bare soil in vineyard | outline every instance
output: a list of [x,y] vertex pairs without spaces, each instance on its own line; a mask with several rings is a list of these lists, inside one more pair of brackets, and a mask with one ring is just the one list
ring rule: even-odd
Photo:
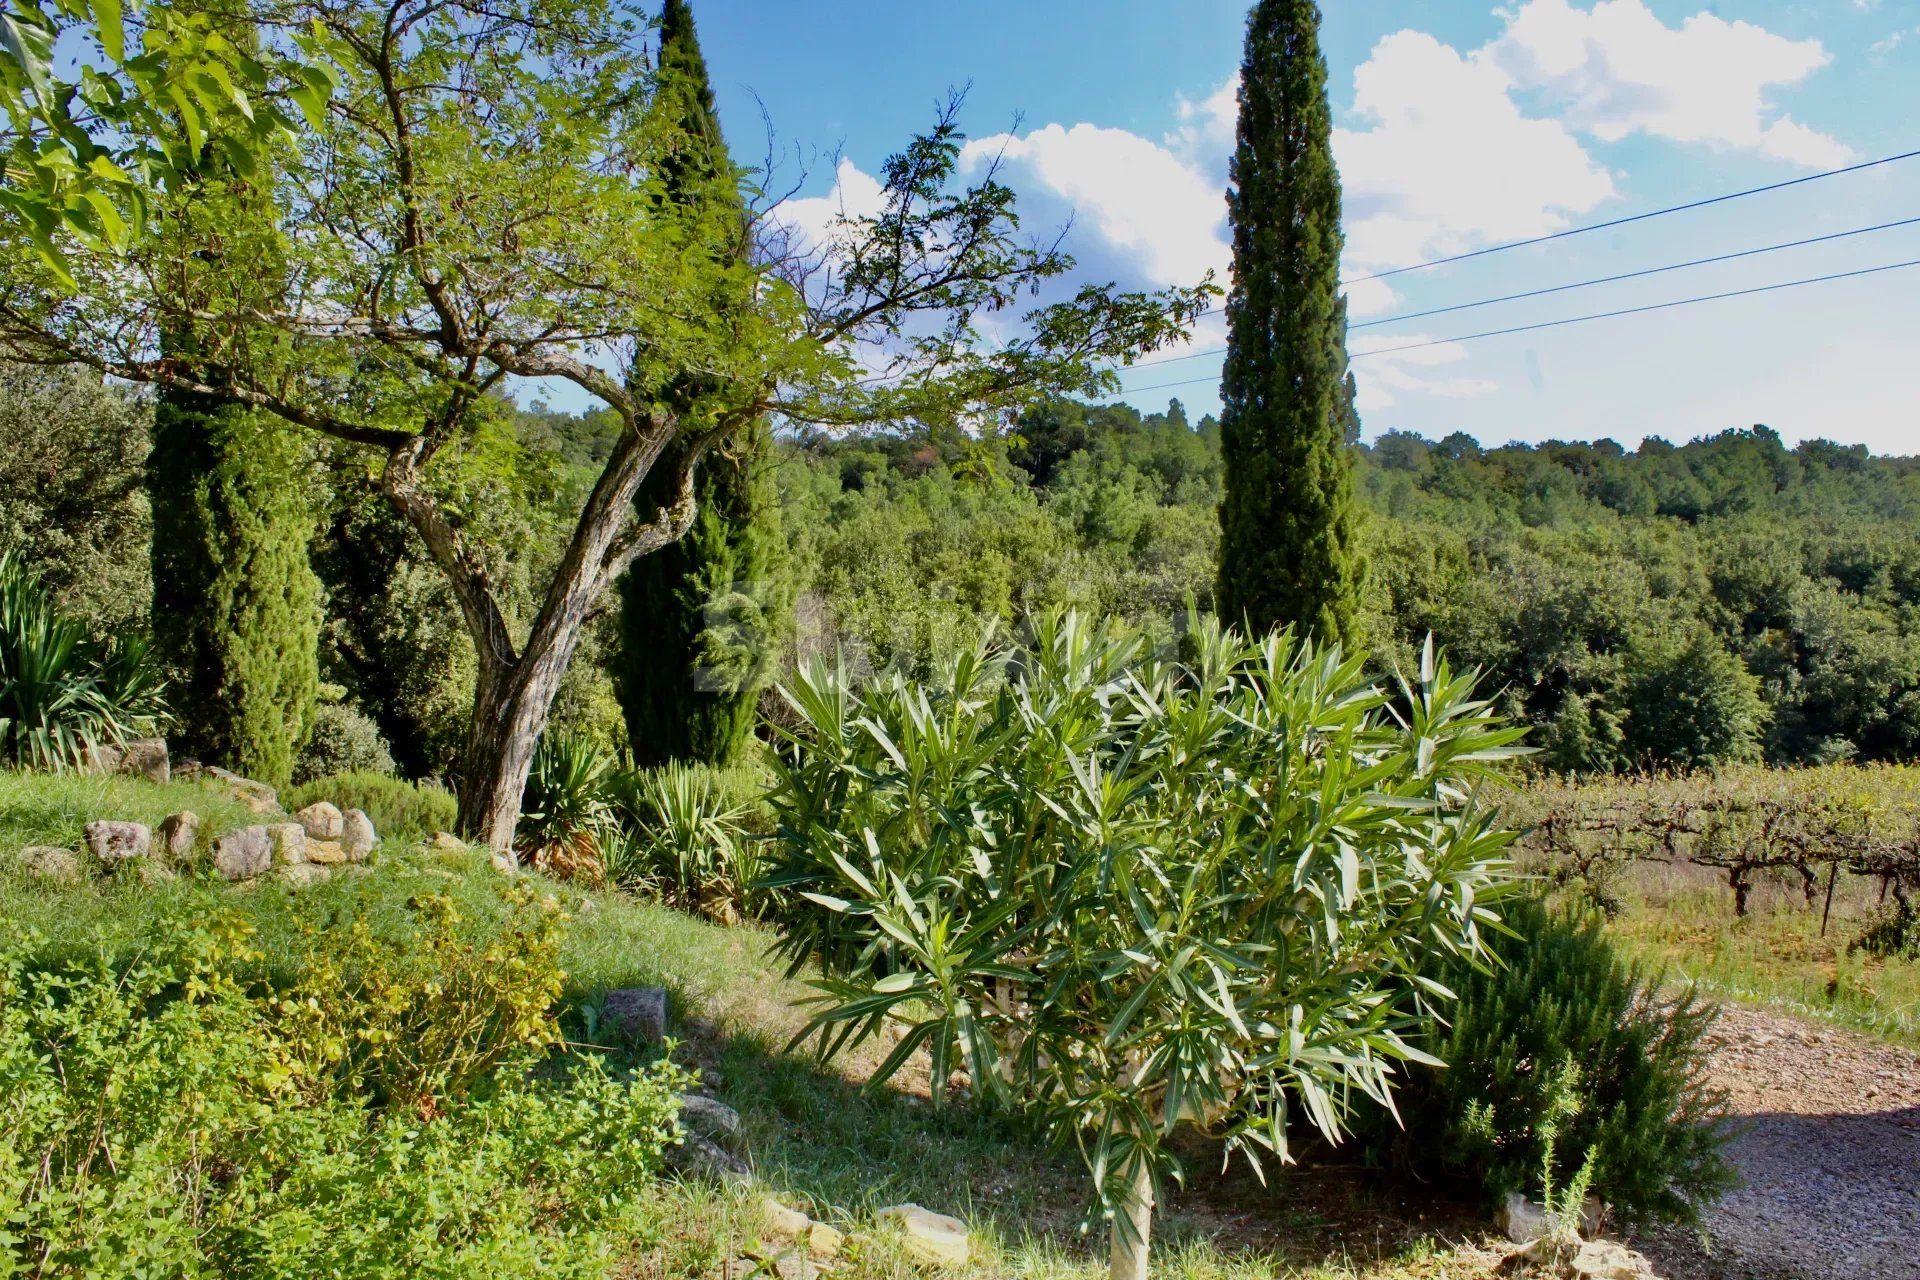
[[1639,1243],[1671,1280],[1920,1280],[1920,1055],[1910,1049],[1780,1013],[1729,1004],[1714,1031],[1709,1069],[1716,1084],[1727,1091],[1741,1130],[1730,1151],[1746,1182],[1707,1215],[1708,1245],[1685,1232],[1661,1232]]

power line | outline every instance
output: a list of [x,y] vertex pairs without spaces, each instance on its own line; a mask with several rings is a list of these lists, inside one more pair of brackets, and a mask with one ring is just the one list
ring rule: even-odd
[[1918,224],[1920,217],[1905,219],[1740,251],[1490,298],[1350,324],[1349,330],[1378,327],[1395,323],[1508,302],[1533,298],[1605,284],[1647,277],[1689,268],[1726,262],[1778,251],[1828,242]]
[[[1749,296],[1837,280],[1860,277],[1920,266],[1920,258],[1879,266],[1664,302],[1451,337],[1432,339],[1355,353],[1349,359],[1356,360],[1436,346],[1528,332],[1681,307],[1707,302]],[[1125,389],[1121,393],[1129,396],[1151,391],[1219,381],[1218,375]]]
[[1920,148],[1906,152],[1783,181],[1530,238],[1519,240],[1348,279],[1339,282],[1342,286],[1385,278],[1584,234],[1787,188],[1832,177],[1848,174],[1920,156]]
[[1633,315],[1708,302],[1767,293],[1780,290],[1920,266],[1920,258],[1885,265],[1665,302],[1584,315],[1443,339],[1435,339],[1358,353],[1352,358],[1362,358],[1418,349],[1424,347],[1559,327],[1595,320]]
[[[1350,324],[1349,330],[1372,328],[1406,321],[1657,275],[1700,266],[1715,264],[1920,224],[1920,216],[1905,219],[1623,273]],[[1186,361],[1223,353],[1227,347],[1218,346],[1177,356],[1140,361],[1127,368],[1138,369]]]

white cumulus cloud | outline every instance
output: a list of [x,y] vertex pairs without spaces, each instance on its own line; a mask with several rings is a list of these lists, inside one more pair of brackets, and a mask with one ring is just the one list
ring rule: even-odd
[[[1561,121],[1527,117],[1511,97],[1509,80],[1499,68],[1478,55],[1465,55],[1427,34],[1409,30],[1384,37],[1355,73],[1353,108],[1360,127],[1334,130],[1333,144],[1343,180],[1349,263],[1361,270],[1375,270],[1561,229],[1616,194],[1612,179]],[[1393,304],[1392,291],[1381,288],[1351,298],[1355,314],[1370,314]]]
[[[1333,84],[1334,105],[1352,109],[1332,139],[1344,186],[1349,278],[1563,229],[1589,219],[1619,192],[1615,176],[1588,148],[1634,136],[1753,152],[1807,168],[1844,164],[1854,153],[1845,144],[1778,109],[1772,95],[1805,81],[1832,61],[1820,41],[1790,39],[1748,22],[1701,11],[1668,26],[1640,0],[1516,0],[1498,34],[1478,48],[1460,49],[1411,28],[1382,37],[1352,75],[1350,100]],[[1173,129],[1157,139],[1085,121],[971,140],[962,151],[963,174],[975,179],[997,160],[1003,179],[1040,207],[1028,213],[1037,231],[1051,209],[1073,213],[1073,249],[1091,269],[1133,285],[1192,285],[1211,269],[1224,285],[1232,265],[1224,196],[1237,119],[1237,72],[1201,96],[1176,98]],[[1485,379],[1447,376],[1447,367],[1467,358],[1463,347],[1442,345],[1356,363],[1364,409],[1390,404],[1396,395],[1479,396],[1497,389]],[[878,181],[844,160],[827,195],[787,201],[776,215],[818,247],[832,241],[835,216],[877,212],[882,193]],[[1401,304],[1391,279],[1349,283],[1349,312],[1357,317],[1385,315]],[[1356,353],[1382,345],[1371,336],[1354,341]]]
[[1091,230],[1107,248],[1136,264],[1140,276],[1157,285],[1194,285],[1210,270],[1224,281],[1231,254],[1223,233],[1226,209],[1220,178],[1195,167],[1163,146],[1125,130],[1083,123],[1067,128],[1054,123],[1021,136],[1002,134],[970,141],[961,152],[964,172],[977,173],[999,156],[1005,178],[1017,187],[1039,187],[1064,201],[1073,208],[1077,224]]
[[774,219],[798,236],[802,247],[822,250],[843,247],[847,229],[841,223],[843,218],[871,218],[883,208],[884,192],[881,182],[859,169],[852,160],[842,157],[837,164],[834,186],[822,196],[794,198],[783,201],[771,214]]
[[1176,112],[1180,126],[1167,140],[1169,147],[1184,157],[1190,163],[1209,168],[1223,168],[1235,144],[1238,115],[1238,96],[1240,76],[1237,70],[1205,97],[1196,101],[1181,94],[1176,101]]
[[1730,21],[1710,12],[1699,12],[1669,27],[1640,0],[1601,0],[1584,10],[1565,0],[1530,0],[1509,16],[1506,31],[1475,55],[1500,67],[1519,86],[1541,92],[1570,126],[1610,143],[1638,133],[1675,142],[1751,150],[1795,164],[1821,168],[1845,163],[1854,153],[1845,144],[1777,112],[1768,102],[1769,91],[1799,84],[1830,63],[1831,57],[1819,40],[1793,40],[1741,19]]

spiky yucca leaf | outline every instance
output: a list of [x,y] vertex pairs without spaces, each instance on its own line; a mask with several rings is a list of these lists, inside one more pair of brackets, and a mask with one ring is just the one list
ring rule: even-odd
[[598,746],[585,739],[564,737],[555,739],[543,738],[536,750],[522,806],[516,846],[523,860],[540,870],[559,878],[599,885],[606,877],[602,843],[614,832],[614,816],[607,789],[613,762]]
[[80,765],[95,748],[150,733],[165,722],[164,682],[150,661],[144,639],[122,636],[104,645],[93,640],[79,623],[60,615],[37,577],[14,552],[0,553],[0,759],[19,767],[59,770]]

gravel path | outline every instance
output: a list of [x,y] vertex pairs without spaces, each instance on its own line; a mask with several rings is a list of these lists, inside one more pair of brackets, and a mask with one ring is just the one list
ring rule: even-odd
[[1666,1233],[1641,1243],[1663,1275],[1685,1280],[1920,1280],[1920,1054],[1781,1014],[1728,1005],[1712,1035],[1711,1073],[1746,1128],[1729,1149],[1745,1181],[1709,1215],[1710,1253],[1685,1233]]

